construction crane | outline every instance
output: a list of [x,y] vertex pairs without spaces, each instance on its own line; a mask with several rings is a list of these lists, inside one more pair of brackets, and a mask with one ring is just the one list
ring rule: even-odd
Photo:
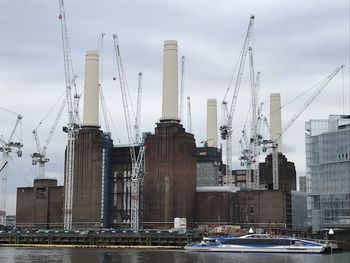
[[[259,133],[258,129],[260,118],[257,117],[261,115],[261,110],[262,104],[258,107],[258,101],[259,97],[258,94],[260,78],[260,72],[257,73],[255,78],[255,73],[253,55],[253,51],[251,47],[249,47],[249,58],[250,74],[251,96],[251,109],[252,109],[250,138],[248,141],[247,135],[245,130],[242,131],[245,145],[243,147],[242,155],[240,158],[241,161],[246,164],[246,186],[249,190],[250,188],[257,189],[259,188],[259,145],[260,147],[262,137]],[[252,170],[253,172],[253,186],[251,180]],[[241,145],[243,144],[241,139],[240,141]]]
[[110,133],[110,127],[108,119],[107,107],[104,95],[103,88],[103,77],[104,55],[104,39],[105,33],[101,33],[101,37],[99,38],[98,45],[98,49],[100,60],[100,71],[99,81],[100,79],[99,88],[99,96],[100,98],[102,111],[105,125],[105,129],[106,133]]
[[[8,164],[10,157],[10,153],[15,152],[18,158],[22,156],[22,152],[21,148],[23,147],[22,138],[21,140],[22,120],[23,116],[17,113],[17,119],[15,125],[8,139],[6,139],[2,136],[0,136],[0,152],[2,152],[2,161],[0,171],[0,200],[0,225],[6,225],[6,196],[7,176],[7,172]],[[14,141],[14,136],[18,127],[20,130],[20,137],[18,141]],[[8,112],[13,113],[12,111],[6,110]],[[2,106],[1,109],[5,109]]]
[[184,102],[184,84],[185,66],[185,58],[186,57],[182,56],[181,61],[181,81],[180,98],[180,120],[183,121]]
[[37,150],[38,151],[31,154],[32,160],[32,165],[36,165],[39,164],[39,174],[38,178],[40,179],[44,179],[45,177],[45,165],[48,161],[49,163],[49,158],[46,157],[46,154],[47,148],[51,140],[64,109],[66,104],[66,98],[64,98],[60,106],[60,107],[53,124],[50,129],[50,131],[48,137],[45,142],[45,146],[41,147],[40,140],[38,134],[38,129],[42,122],[40,122],[38,126],[34,129],[32,133],[33,133],[35,139]]
[[[127,96],[128,88],[124,69],[121,56],[118,38],[116,34],[113,34],[114,45],[115,49],[116,58],[119,81],[122,97],[123,106],[128,138],[132,169],[131,170],[131,215],[130,217],[131,229],[136,230],[140,229],[140,185],[141,187],[144,171],[144,161],[145,147],[140,145],[139,153],[136,159],[136,155],[132,135],[131,123],[129,113],[129,109]],[[137,97],[141,99],[141,95]]]
[[[63,127],[63,131],[67,133],[67,140],[65,171],[65,178],[64,217],[64,230],[72,230],[72,217],[73,195],[74,162],[74,150],[75,140],[77,136],[80,122],[78,109],[80,96],[77,95],[76,88],[76,76],[74,73],[71,55],[68,33],[67,28],[64,4],[64,0],[59,0],[59,5],[60,11],[59,18],[61,26],[61,31],[63,54],[65,78],[66,95],[68,114],[68,119],[67,126]],[[72,95],[72,88],[76,89],[73,97]]]
[[318,88],[314,92],[302,106],[293,116],[289,122],[282,128],[280,134],[274,139],[267,140],[263,140],[264,149],[269,148],[273,149],[272,150],[272,168],[273,186],[273,190],[279,190],[279,181],[278,158],[278,143],[277,143],[279,139],[289,128],[306,109],[315,99],[322,91],[328,84],[337,74],[337,73],[346,66],[342,65],[337,67],[334,71],[321,81],[319,83]]
[[[259,184],[260,180],[259,175],[259,157],[260,153],[259,150],[262,143],[263,138],[262,133],[262,124],[267,121],[265,117],[261,114],[263,103],[261,103],[257,111],[256,128],[256,132],[251,134],[249,138],[245,129],[242,130],[242,136],[239,142],[242,148],[240,160],[241,162],[241,166],[246,166],[246,188],[251,189],[259,189]],[[254,179],[254,183],[251,182],[252,174]]]
[[228,105],[226,100],[226,96],[229,89],[232,81],[233,75],[232,76],[229,87],[224,98],[222,102],[222,124],[220,127],[220,131],[221,137],[226,143],[226,180],[228,180],[228,184],[232,186],[232,171],[231,173],[232,167],[232,122],[237,101],[239,91],[247,54],[254,22],[255,16],[251,14],[250,18],[248,28],[243,45],[240,55],[239,59],[239,63],[236,81],[235,82],[235,86],[233,95],[229,111],[228,109]]
[[138,81],[137,100],[137,104],[135,120],[134,128],[135,134],[135,144],[141,143],[140,142],[140,123],[141,109],[141,105],[142,87],[142,74],[143,73],[139,72],[138,77]]
[[191,108],[191,104],[190,97],[187,97],[187,122],[188,132],[191,133],[192,133],[192,119]]

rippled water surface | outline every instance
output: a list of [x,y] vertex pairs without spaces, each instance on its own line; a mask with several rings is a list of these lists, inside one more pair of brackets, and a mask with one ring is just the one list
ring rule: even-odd
[[53,262],[76,263],[87,263],[100,262],[107,263],[112,262],[125,263],[162,262],[166,263],[170,262],[183,263],[197,262],[212,263],[221,263],[225,262],[236,263],[240,262],[245,263],[251,262],[258,263],[337,263],[350,263],[350,252],[337,253],[333,254],[251,254],[225,253],[216,253],[192,252],[181,250],[165,250],[143,249],[104,249],[74,248],[70,249],[66,248],[0,248],[0,262],[13,263],[31,262],[36,263]]

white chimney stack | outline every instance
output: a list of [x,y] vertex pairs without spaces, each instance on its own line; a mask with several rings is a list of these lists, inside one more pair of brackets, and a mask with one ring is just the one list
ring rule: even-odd
[[274,140],[278,137],[279,137],[278,142],[277,140],[278,146],[278,152],[282,153],[282,146],[281,125],[281,102],[280,93],[274,93],[270,94],[270,121],[271,139]]
[[163,71],[163,83],[162,106],[162,120],[178,120],[178,62],[177,41],[173,40],[165,40],[164,43]]
[[89,126],[100,127],[99,122],[99,56],[97,51],[93,50],[88,50],[90,51],[86,51],[85,70],[85,75],[84,98],[83,121],[83,126]]
[[208,99],[207,102],[207,145],[211,147],[217,147],[218,143],[217,132],[218,132],[217,121],[217,100],[215,99]]

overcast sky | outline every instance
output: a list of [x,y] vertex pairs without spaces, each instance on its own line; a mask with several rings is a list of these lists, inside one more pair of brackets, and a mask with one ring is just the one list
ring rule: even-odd
[[[342,64],[346,66],[288,130],[283,137],[284,154],[295,163],[298,176],[305,174],[304,122],[310,119],[325,119],[331,114],[349,114],[349,0],[320,1],[314,0],[301,0],[287,1],[283,0],[249,1],[225,0],[210,1],[122,0],[116,1],[66,0],[65,5],[74,69],[78,76],[78,90],[83,92],[85,50],[98,49],[98,38],[104,32],[103,73],[102,83],[107,104],[116,130],[112,128],[112,136],[115,143],[127,144],[126,131],[118,82],[113,81],[116,71],[112,34],[118,34],[124,64],[131,93],[135,103],[138,71],[143,73],[143,82],[141,131],[154,131],[155,124],[161,115],[161,103],[163,40],[174,39],[178,41],[179,59],[183,54],[186,58],[185,83],[185,96],[191,96],[193,128],[197,145],[205,139],[206,113],[206,102],[208,98],[216,98],[220,106],[226,90],[245,36],[250,14],[256,15],[252,41],[256,71],[261,71],[260,92],[260,101],[264,103],[263,112],[268,115],[270,93],[280,92],[282,105],[296,97],[332,72],[338,66]],[[13,156],[8,168],[7,201],[8,214],[15,214],[16,187],[31,186],[39,168],[31,165],[30,154],[36,150],[32,131],[55,104],[65,89],[58,1],[20,0],[0,0],[0,106],[23,115],[23,130],[24,154],[21,159]],[[64,152],[66,137],[61,128],[67,122],[67,111],[65,110],[47,152],[50,162],[46,165],[47,176],[58,179],[59,184],[63,185]],[[234,132],[233,139],[234,167],[239,167],[238,157],[240,148],[238,143],[248,112],[250,97],[248,66],[246,65],[233,122]],[[0,134],[7,138],[14,126],[16,116],[0,109]],[[308,98],[309,94],[283,108],[282,113],[282,124],[287,123]],[[39,128],[40,139],[43,145],[57,112],[57,106]],[[220,108],[218,114],[220,120]]]

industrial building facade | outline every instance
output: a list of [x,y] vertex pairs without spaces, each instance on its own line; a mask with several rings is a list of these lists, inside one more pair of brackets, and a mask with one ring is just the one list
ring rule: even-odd
[[[108,186],[106,190],[109,196],[108,201],[108,222],[107,226],[114,228],[125,228],[130,226],[131,210],[131,178],[132,168],[130,152],[130,147],[126,146],[122,146],[120,147],[113,147],[111,151],[111,163],[110,172],[108,181]],[[139,204],[140,208],[140,215],[142,215],[142,179],[141,182],[141,190]],[[136,156],[138,156],[140,146],[134,146]]]
[[308,223],[315,232],[325,227],[335,227],[350,228],[350,115],[330,115],[329,119],[311,120],[305,123],[306,164],[306,169],[308,197]]
[[33,187],[21,187],[17,188],[16,222],[16,226],[19,228],[52,229],[63,228],[63,210],[64,190],[64,186],[57,186],[57,180],[53,179],[35,179],[34,182]]
[[193,134],[187,133],[180,123],[170,121],[165,121],[157,124],[155,134],[147,135],[145,141],[146,152],[145,155],[145,166],[146,174],[144,180],[143,209],[143,223],[144,227],[171,227],[175,217],[186,218],[189,224],[194,224],[195,212],[196,171],[196,148]]
[[[284,154],[278,153],[278,162],[279,180],[279,185],[278,189],[288,191],[296,191],[296,173],[295,166],[293,162],[288,161]],[[267,186],[263,188],[271,190],[273,189],[272,165],[272,155],[270,154],[265,157],[265,162],[259,164],[260,178],[260,184]]]
[[196,196],[196,221],[198,225],[225,224],[230,224],[239,225],[243,227],[268,228],[292,228],[292,195],[290,191],[273,191],[261,190],[239,191],[235,192],[226,187],[221,187],[221,190],[213,188],[213,190],[207,189],[198,189]]
[[107,225],[108,211],[108,194],[107,194],[109,171],[109,153],[112,142],[108,136],[104,136],[103,132],[99,129],[95,127],[83,127],[79,132],[75,144],[73,193],[74,191],[73,200],[72,223],[74,228],[99,228]]
[[[278,156],[279,185],[279,190],[292,191],[296,191],[296,176],[295,163],[288,161],[284,154],[279,153]],[[264,163],[259,163],[259,173],[260,177],[259,188],[261,190],[273,190],[272,164],[272,155],[270,154],[266,156]],[[246,179],[247,169],[242,170],[232,170],[232,181],[236,187],[240,187],[242,189],[246,189]],[[254,179],[253,176],[251,177],[252,183]],[[250,172],[253,174],[253,170]],[[222,184],[226,184],[223,181]]]

